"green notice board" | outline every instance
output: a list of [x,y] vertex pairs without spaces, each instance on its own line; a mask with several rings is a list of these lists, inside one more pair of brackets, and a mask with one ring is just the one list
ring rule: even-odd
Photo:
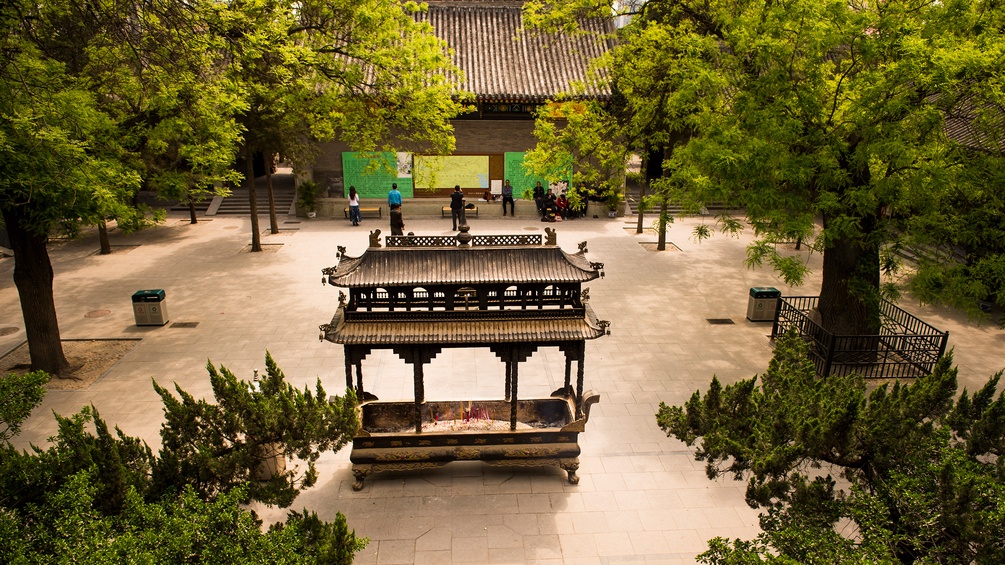
[[[514,189],[514,196],[518,198],[522,196],[523,192],[534,187],[537,181],[540,181],[545,188],[549,187],[549,181],[542,177],[536,177],[528,170],[524,168],[523,163],[525,152],[508,152],[504,154],[504,180],[509,179]],[[571,181],[571,170],[566,176],[567,182]]]
[[488,155],[464,156],[429,156],[415,155],[414,160],[414,169],[415,187],[421,189],[451,188],[457,184],[463,189],[476,188],[489,189],[489,159]]
[[397,184],[399,190],[405,198],[413,198],[413,186],[410,170],[405,170],[399,166],[398,156],[392,152],[343,152],[342,157],[344,186],[347,194],[350,186],[355,186],[361,198],[385,198],[393,183]]

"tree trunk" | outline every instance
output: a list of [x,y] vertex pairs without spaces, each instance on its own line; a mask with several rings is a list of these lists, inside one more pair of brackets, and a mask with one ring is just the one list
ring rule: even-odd
[[190,224],[197,224],[197,216],[194,198],[190,197],[189,198],[188,206],[190,215]]
[[635,233],[641,233],[645,226],[642,210],[642,201],[645,197],[645,190],[649,183],[649,158],[647,154],[642,160],[642,164],[638,168],[641,178],[638,184],[638,217],[635,223]]
[[248,184],[252,234],[252,252],[261,252],[261,239],[257,206],[257,197],[255,187],[255,183],[253,153],[250,145],[246,145],[247,178]]
[[[880,327],[879,305],[880,301],[880,259],[878,238],[873,235],[877,218],[869,217],[860,220],[865,236],[852,239],[840,238],[830,238],[823,254],[822,282],[818,307],[823,328],[837,335],[878,335]],[[824,224],[825,230],[828,222],[825,216]]]
[[29,349],[32,370],[41,370],[57,377],[67,377],[70,367],[62,348],[53,295],[53,272],[46,246],[47,235],[27,231],[22,224],[22,208],[3,208],[3,216],[15,258],[14,281],[18,291]]
[[269,209],[270,223],[270,233],[274,235],[279,232],[272,180],[272,175],[271,166],[272,160],[270,156],[270,160],[266,163],[265,170],[267,185],[267,192]]
[[658,238],[657,251],[666,251],[666,241],[667,221],[668,205],[667,198],[662,198],[660,204],[660,213],[658,223]]
[[103,219],[98,222],[99,245],[100,249],[99,254],[104,255],[111,254],[112,252],[109,239],[106,221]]

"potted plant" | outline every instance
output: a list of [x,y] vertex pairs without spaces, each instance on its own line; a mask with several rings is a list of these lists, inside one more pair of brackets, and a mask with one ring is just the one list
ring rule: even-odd
[[605,195],[605,200],[608,210],[608,217],[617,217],[621,205],[623,200],[623,196],[621,192],[614,190],[609,190]]
[[302,181],[297,189],[298,195],[296,205],[305,212],[310,219],[316,217],[316,208],[319,189],[318,185],[312,181]]

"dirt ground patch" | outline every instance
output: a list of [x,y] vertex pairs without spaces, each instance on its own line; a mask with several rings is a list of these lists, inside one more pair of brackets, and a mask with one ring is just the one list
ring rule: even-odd
[[[658,242],[639,242],[640,246],[647,251],[654,252],[658,252]],[[671,252],[679,252],[682,250],[671,242],[667,241],[666,244],[666,251]]]
[[[62,340],[64,353],[72,368],[69,378],[52,379],[46,386],[51,390],[76,390],[85,389],[109,370],[127,353],[138,344],[139,340],[132,339],[110,340]],[[28,346],[25,342],[0,359],[0,374],[16,373],[22,374],[30,370],[30,359]]]

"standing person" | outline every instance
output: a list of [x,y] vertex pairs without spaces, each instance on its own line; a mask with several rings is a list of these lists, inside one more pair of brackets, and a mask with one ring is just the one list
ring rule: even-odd
[[464,194],[460,189],[459,185],[455,185],[454,192],[450,194],[451,200],[450,206],[451,210],[451,216],[453,224],[453,231],[457,231],[458,227],[458,223],[465,224],[466,222],[464,210]]
[[354,186],[350,186],[349,199],[349,215],[353,226],[358,226],[361,220],[359,197],[357,192]]
[[533,197],[535,201],[539,213],[543,213],[544,201],[545,195],[545,191],[540,181],[537,181],[535,186],[533,190]]
[[501,191],[502,199],[503,216],[506,217],[506,210],[507,202],[509,203],[511,216],[515,216],[515,203],[513,197],[513,188],[511,185],[509,180],[507,178]]
[[396,183],[393,183],[391,189],[388,194],[388,205],[390,209],[393,206],[402,206],[402,194],[398,191]]
[[404,234],[403,230],[404,226],[402,213],[400,204],[390,206],[390,221],[391,235],[396,235],[400,236]]

